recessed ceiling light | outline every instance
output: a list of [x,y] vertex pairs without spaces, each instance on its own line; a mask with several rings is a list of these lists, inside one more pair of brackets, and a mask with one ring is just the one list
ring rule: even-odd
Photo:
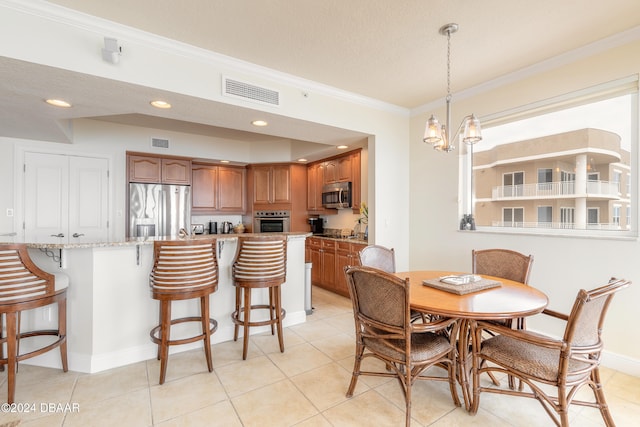
[[263,120],[255,120],[251,122],[253,126],[263,127],[268,125],[268,122],[267,122]]
[[228,163],[231,161],[227,160],[222,160],[219,162],[224,163]]
[[157,100],[149,102],[151,105],[157,108],[166,109],[167,109],[171,108],[171,104],[165,101]]
[[309,161],[305,158],[302,158],[298,159],[298,162],[305,162]]
[[71,106],[72,105],[68,102],[63,100],[55,99],[46,99],[45,102],[51,105],[58,107],[66,108],[70,108]]
[[346,145],[340,145],[336,147],[338,148],[336,149],[345,149],[349,147]]

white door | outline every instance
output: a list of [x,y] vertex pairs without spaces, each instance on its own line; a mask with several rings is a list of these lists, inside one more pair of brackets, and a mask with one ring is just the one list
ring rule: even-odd
[[25,156],[24,217],[25,241],[43,243],[66,243],[68,236],[68,201],[69,171],[68,156],[26,152]]
[[106,159],[69,156],[69,209],[68,230],[70,243],[93,242],[102,242],[108,240],[108,163]]
[[108,161],[104,159],[41,153],[26,152],[25,155],[24,218],[25,241],[44,243],[71,243],[87,241],[106,241],[108,237]]

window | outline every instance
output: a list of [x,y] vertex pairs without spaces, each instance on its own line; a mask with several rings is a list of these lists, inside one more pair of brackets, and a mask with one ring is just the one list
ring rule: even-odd
[[561,175],[560,179],[561,183],[561,190],[562,194],[575,194],[575,173],[565,171],[561,171]]
[[524,208],[503,208],[503,214],[502,225],[509,227],[522,227],[524,224]]
[[571,207],[562,207],[560,211],[560,218],[561,228],[574,228],[574,222],[575,208]]
[[552,207],[550,206],[539,206],[537,210],[538,214],[538,222],[540,226],[544,226],[544,224],[551,224],[553,219],[552,212]]
[[588,224],[590,226],[594,226],[598,224],[599,222],[599,209],[597,208],[588,208],[587,210]]
[[512,172],[503,174],[503,192],[506,197],[516,197],[522,195],[522,186],[524,183],[524,172]]
[[619,205],[614,205],[613,207],[612,220],[612,224],[619,226],[620,224],[620,217],[621,211],[620,213],[621,206]]
[[548,168],[538,169],[538,190],[543,191],[552,191],[552,186],[553,176],[552,169]]
[[[560,232],[581,235],[636,235],[638,221],[632,208],[636,203],[638,174],[635,168],[638,149],[638,77],[635,76],[543,101],[491,117],[483,118],[483,140],[473,146],[471,163],[474,176],[466,181],[474,184],[474,194],[472,199],[467,194],[460,200],[473,200],[472,211],[477,229],[507,231],[508,227],[526,228],[527,232],[556,234]],[[524,210],[534,213],[537,218],[524,222]],[[468,183],[462,190],[469,192]]]
[[621,192],[622,190],[621,186],[620,188],[622,174],[620,171],[616,170],[614,170],[613,173],[613,178],[612,180],[618,189],[618,192]]

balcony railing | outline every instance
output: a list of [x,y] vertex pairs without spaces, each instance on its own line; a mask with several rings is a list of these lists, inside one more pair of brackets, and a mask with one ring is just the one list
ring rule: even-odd
[[494,187],[492,191],[492,200],[511,199],[516,198],[520,199],[525,198],[531,199],[573,197],[577,196],[584,197],[600,197],[615,198],[619,197],[619,183],[615,182],[601,181],[587,181],[585,191],[581,191],[577,187],[575,181],[564,181],[558,182],[527,184]]

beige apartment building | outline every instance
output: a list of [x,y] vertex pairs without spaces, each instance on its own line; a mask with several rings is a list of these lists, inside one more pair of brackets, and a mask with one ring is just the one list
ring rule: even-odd
[[475,203],[474,210],[476,226],[620,230],[630,228],[630,172],[630,152],[622,148],[620,135],[599,129],[586,128],[578,130],[495,146],[491,149],[474,153],[473,177],[475,190]]

